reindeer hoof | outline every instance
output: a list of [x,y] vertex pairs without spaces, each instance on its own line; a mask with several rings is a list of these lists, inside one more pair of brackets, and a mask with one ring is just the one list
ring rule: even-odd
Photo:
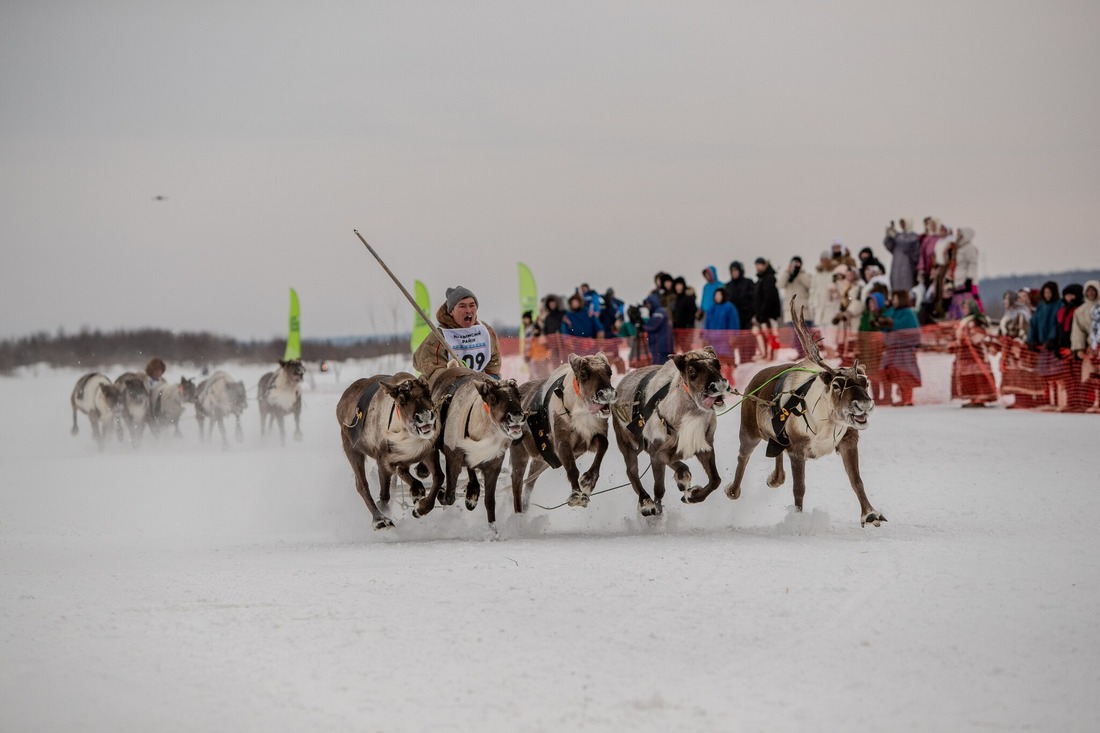
[[681,497],[681,502],[689,504],[699,503],[707,499],[707,494],[703,492],[703,487],[695,486],[684,491]]
[[570,495],[567,501],[567,504],[572,507],[587,507],[589,504],[589,496],[583,493],[575,492]]
[[465,506],[470,512],[477,508],[479,496],[475,494],[471,496],[468,494],[465,500]]
[[658,514],[658,508],[652,499],[645,499],[639,503],[639,511],[642,516],[647,517],[651,517]]
[[766,484],[771,488],[777,488],[782,486],[785,481],[785,475],[776,476],[774,473],[770,475],[766,481]]
[[877,527],[881,526],[881,523],[888,521],[885,516],[878,512],[872,511],[865,515],[861,519],[861,527],[865,527],[867,523],[871,523]]
[[737,500],[741,494],[741,490],[740,486],[731,486],[727,487],[724,493],[731,500]]
[[385,517],[381,517],[374,522],[373,527],[374,530],[379,530],[393,528],[394,524],[391,520]]

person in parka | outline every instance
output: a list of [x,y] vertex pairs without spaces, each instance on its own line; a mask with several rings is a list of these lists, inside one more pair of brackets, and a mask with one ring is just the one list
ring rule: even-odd
[[778,346],[778,326],[782,313],[782,308],[777,285],[776,273],[770,262],[762,257],[758,257],[755,261],[757,281],[754,293],[754,321],[753,332],[756,337],[758,353],[764,353],[766,361],[771,361]]
[[918,262],[920,251],[920,236],[911,230],[908,223],[905,219],[899,219],[900,231],[895,226],[892,220],[886,231],[884,245],[892,256],[890,272],[890,283],[892,292],[902,290],[909,292],[917,283]]
[[501,359],[498,339],[494,329],[478,320],[478,301],[473,292],[462,286],[446,289],[446,299],[436,312],[438,328],[428,335],[413,354],[413,366],[431,383],[433,375],[443,371],[452,357],[441,339],[445,340],[469,368],[497,379],[501,378]]
[[[740,261],[734,260],[729,265],[730,279],[725,285],[726,298],[738,312],[741,332],[746,332],[750,330],[755,314],[754,298],[755,294],[755,284],[751,278],[745,277],[743,265]],[[755,354],[755,342],[751,333],[742,333],[737,335],[735,346],[740,355],[740,364],[752,360]]]
[[649,309],[649,317],[644,321],[642,328],[646,332],[652,363],[656,365],[666,364],[672,352],[672,329],[668,314],[662,305],[660,295],[656,292],[651,292],[644,301],[645,306]]

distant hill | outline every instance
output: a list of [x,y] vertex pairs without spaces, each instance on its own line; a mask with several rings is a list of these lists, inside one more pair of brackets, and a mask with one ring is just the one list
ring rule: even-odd
[[1100,280],[1100,269],[1082,270],[1084,269],[1046,274],[1034,274],[1012,275],[981,279],[979,284],[982,300],[988,314],[991,318],[999,318],[1003,313],[1002,296],[1007,290],[1017,291],[1022,288],[1037,289],[1044,283],[1052,280],[1058,284],[1060,288],[1072,283],[1084,284],[1087,280]]

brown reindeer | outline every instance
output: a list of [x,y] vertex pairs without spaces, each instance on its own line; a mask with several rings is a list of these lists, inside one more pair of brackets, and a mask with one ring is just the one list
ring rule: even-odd
[[[587,506],[591,492],[599,478],[602,461],[608,448],[608,420],[617,394],[611,383],[611,364],[604,353],[591,356],[569,355],[568,363],[559,367],[545,379],[528,382],[519,387],[522,403],[528,417],[528,428],[521,442],[513,444],[510,450],[511,471],[514,511],[520,513],[526,511],[535,481],[548,468],[564,467],[572,491],[568,500],[569,506]],[[595,454],[591,467],[581,476],[575,460],[588,451]],[[530,469],[525,481],[524,475],[530,463]]]
[[413,497],[420,500],[421,514],[431,510],[424,499],[426,492],[422,483],[411,475],[409,467],[422,462],[430,466],[433,478],[432,493],[436,493],[443,479],[436,444],[438,436],[437,415],[432,403],[427,381],[407,373],[393,375],[381,375],[358,380],[348,387],[340,398],[336,411],[340,426],[343,447],[354,474],[357,489],[373,518],[375,530],[393,527],[393,522],[380,511],[372,496],[367,480],[365,463],[368,456],[377,461],[379,482],[379,500],[383,505],[389,502],[391,477],[396,474],[408,484]]
[[[717,421],[715,411],[724,407],[726,398],[732,396],[728,381],[721,375],[721,366],[714,350],[709,346],[673,356],[663,366],[648,366],[629,372],[618,385],[619,404],[614,411],[614,428],[618,446],[624,458],[628,478],[638,496],[640,513],[644,516],[662,515],[666,466],[672,467],[678,488],[683,492],[682,500],[691,503],[701,501],[720,485],[714,451],[714,438]],[[641,486],[637,457],[644,452],[649,455],[653,472],[653,498]],[[691,486],[692,475],[684,460],[697,457],[709,479],[705,486]]]
[[301,384],[306,370],[300,359],[293,360],[280,360],[278,370],[264,374],[258,382],[257,399],[260,415],[261,436],[277,422],[279,430],[281,442],[285,446],[284,416],[292,413],[295,423],[294,440],[302,440],[302,434],[300,428],[301,396]]
[[[432,399],[447,413],[443,422],[441,446],[446,462],[446,486],[442,504],[454,503],[458,476],[466,467],[469,478],[465,503],[468,510],[476,508],[481,488],[475,471],[480,470],[484,479],[486,515],[490,526],[495,524],[495,490],[508,446],[523,437],[525,418],[518,389],[514,380],[499,380],[457,365],[452,365],[432,376]],[[432,491],[413,514],[420,516],[434,508],[440,487],[434,486]]]
[[774,489],[785,482],[783,452],[789,453],[793,478],[793,492],[796,511],[802,511],[805,492],[805,460],[826,456],[835,451],[839,453],[853,489],[859,501],[861,526],[871,523],[877,526],[888,520],[868,502],[859,469],[858,452],[859,432],[866,429],[874,404],[864,367],[856,362],[852,367],[834,368],[823,360],[815,342],[809,336],[802,311],[796,314],[792,297],[790,308],[797,336],[806,354],[802,362],[771,366],[760,371],[750,381],[747,390],[750,395],[759,388],[758,398],[742,406],[739,455],[734,481],[725,491],[730,500],[739,498],[743,476],[752,451],[763,439],[768,441],[768,457],[775,457],[775,468],[766,481]]
[[70,399],[72,408],[73,420],[71,432],[74,436],[78,434],[77,415],[78,411],[87,415],[91,424],[93,437],[100,451],[104,450],[109,421],[118,421],[123,405],[123,394],[105,375],[98,373],[88,373],[81,377],[75,386]]
[[122,425],[126,426],[132,446],[136,447],[140,446],[145,428],[152,418],[150,393],[146,383],[146,374],[137,372],[126,372],[118,377],[115,381],[115,386],[121,394],[122,406],[119,416],[117,432],[120,443],[124,438]]

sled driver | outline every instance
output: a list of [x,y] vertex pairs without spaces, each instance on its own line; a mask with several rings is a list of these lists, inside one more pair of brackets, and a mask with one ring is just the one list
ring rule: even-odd
[[[497,379],[501,377],[501,360],[498,339],[494,329],[478,321],[478,300],[470,290],[461,286],[446,289],[446,300],[436,312],[437,331],[467,367]],[[444,369],[452,357],[434,331],[422,342],[413,355],[413,366],[431,383],[434,374]]]

